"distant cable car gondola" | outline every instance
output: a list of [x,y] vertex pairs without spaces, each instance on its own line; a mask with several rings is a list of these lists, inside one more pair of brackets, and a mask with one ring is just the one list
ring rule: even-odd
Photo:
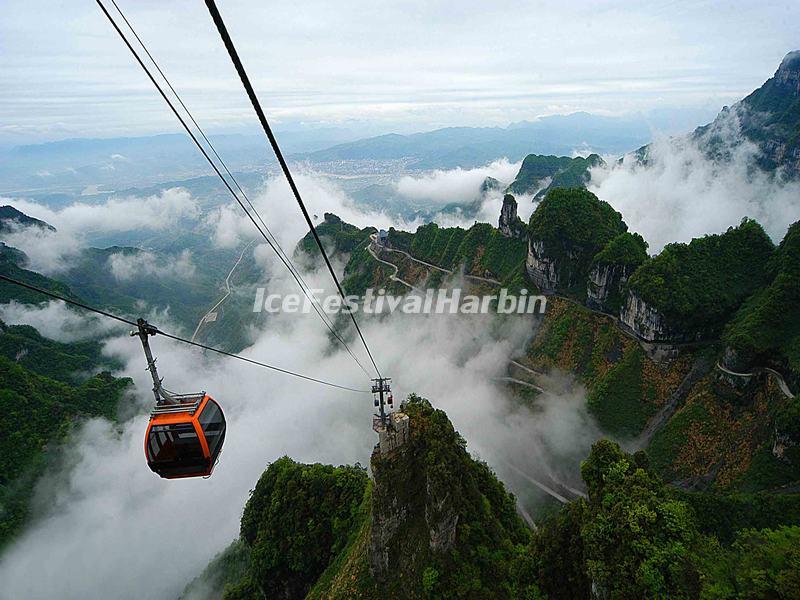
[[148,466],[161,477],[169,479],[205,476],[211,475],[222,448],[226,430],[226,424],[223,412],[218,403],[205,393],[179,395],[168,392],[162,386],[149,345],[148,336],[157,334],[158,330],[139,318],[138,330],[130,333],[140,337],[154,385],[153,390],[157,402],[151,413],[145,437],[144,448]]

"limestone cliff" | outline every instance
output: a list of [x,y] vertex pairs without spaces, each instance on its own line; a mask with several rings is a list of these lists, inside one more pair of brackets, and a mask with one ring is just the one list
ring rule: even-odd
[[643,300],[634,292],[630,292],[625,296],[624,304],[620,313],[620,321],[644,340],[650,342],[660,341],[665,342],[689,342],[698,337],[675,329],[671,329],[665,316],[654,307]]
[[624,298],[624,286],[636,269],[648,259],[647,252],[647,244],[640,235],[625,232],[612,239],[601,252],[594,257],[588,277],[587,298],[587,305],[591,308],[603,310],[616,315],[622,306]]
[[581,300],[585,297],[588,274],[594,257],[614,238],[628,229],[620,215],[610,205],[583,189],[565,189],[559,188],[550,192],[533,213],[528,230],[528,253],[526,261],[526,270],[533,283],[542,291],[567,293]]
[[600,263],[596,263],[589,272],[587,292],[587,306],[600,310],[604,310],[612,297],[620,293],[621,288],[636,268],[624,265]]
[[525,233],[525,225],[518,215],[518,205],[513,195],[509,194],[505,194],[499,220],[499,229],[502,235],[506,237],[523,237]]

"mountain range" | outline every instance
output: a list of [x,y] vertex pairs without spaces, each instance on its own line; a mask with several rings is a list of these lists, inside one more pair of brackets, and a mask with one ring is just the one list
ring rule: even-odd
[[[399,293],[459,286],[487,296],[501,287],[541,293],[548,309],[541,315],[497,315],[497,336],[509,326],[526,330],[527,342],[509,351],[500,382],[514,409],[509,418],[542,416],[547,399],[563,395],[563,380],[602,433],[581,464],[551,465],[547,453],[514,456],[528,488],[548,497],[533,516],[490,466],[477,458],[436,401],[410,394],[379,433],[368,466],[303,464],[284,456],[267,465],[244,505],[237,539],[188,584],[185,598],[492,598],[625,600],[629,598],[800,598],[800,351],[800,221],[795,222],[776,246],[754,219],[731,223],[726,231],[667,246],[652,257],[645,242],[613,207],[585,189],[588,170],[600,158],[537,155],[536,134],[564,132],[560,144],[572,145],[566,133],[586,115],[508,127],[376,138],[306,155],[310,161],[360,160],[371,152],[388,160],[409,159],[419,168],[470,160],[503,144],[519,144],[523,166],[507,191],[498,225],[478,222],[468,228],[423,224],[413,232],[390,227],[384,244],[372,238],[375,227],[357,227],[328,212],[316,229],[343,268],[345,292],[357,295],[372,286]],[[131,382],[108,374],[119,366],[101,352],[102,336],[75,343],[50,341],[29,325],[0,324],[0,543],[8,543],[28,524],[36,481],[52,462],[51,448],[68,442],[76,424],[98,415],[110,419]],[[207,239],[186,232],[164,248],[84,248],[61,275],[36,273],[20,250],[0,243],[0,274],[131,315],[147,299],[162,310],[169,305],[184,327],[191,327],[215,298],[237,252],[210,248]],[[733,114],[742,134],[760,150],[760,167],[783,178],[796,176],[798,54],[792,52],[766,84],[699,132],[708,153],[723,161],[731,150],[715,144],[715,134]],[[114,256],[136,261],[146,253],[173,267],[182,249],[198,253],[195,275],[115,281],[111,268]],[[0,234],[26,226],[51,231],[50,226],[9,207],[1,207]],[[0,286],[2,303],[39,304],[39,297],[3,281]],[[527,224],[519,220],[513,194],[542,194]],[[232,318],[226,343],[242,345],[249,323]],[[317,251],[311,232],[298,243],[294,257],[314,259]],[[261,274],[251,254],[240,276],[246,290]],[[612,125],[605,123],[582,137],[604,140]],[[487,179],[483,191],[498,191],[498,183]],[[218,506],[239,513],[242,507]]]

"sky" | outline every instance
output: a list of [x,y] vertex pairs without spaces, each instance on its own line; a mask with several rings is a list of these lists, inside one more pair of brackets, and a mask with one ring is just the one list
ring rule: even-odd
[[[777,67],[785,53],[800,46],[800,4],[794,0],[766,2],[544,2],[411,0],[382,2],[301,0],[289,3],[226,0],[220,8],[269,117],[277,126],[287,128],[345,127],[369,133],[388,131],[408,132],[454,125],[505,125],[516,121],[583,110],[605,115],[660,110],[712,114],[759,86]],[[177,131],[177,125],[93,0],[4,0],[0,28],[0,145],[11,145],[75,137],[108,137]],[[117,0],[208,132],[249,131],[257,125],[203,3],[183,0]]]

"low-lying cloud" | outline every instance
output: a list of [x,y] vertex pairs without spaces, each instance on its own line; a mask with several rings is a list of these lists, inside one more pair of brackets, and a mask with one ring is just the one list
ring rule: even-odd
[[95,233],[128,232],[141,230],[164,231],[174,227],[184,219],[193,219],[199,217],[199,206],[186,190],[179,188],[169,188],[155,195],[144,197],[112,197],[104,202],[92,204],[77,202],[62,208],[55,209],[39,203],[23,199],[0,198],[0,204],[8,204],[27,215],[46,222],[55,227],[56,231],[35,227],[17,227],[12,231],[3,235],[3,240],[7,245],[20,249],[28,256],[30,269],[46,274],[56,274],[67,269],[85,246],[87,236]]
[[112,232],[133,231],[142,229],[157,230],[164,230],[172,227],[183,218],[196,218],[199,214],[199,207],[188,191],[182,188],[168,188],[155,195],[143,197],[130,196],[124,197],[113,196],[101,203],[89,203],[77,202],[58,209],[54,209],[42,204],[22,199],[2,199],[4,203],[10,204],[25,214],[47,222],[57,228],[73,232]]
[[[250,490],[267,464],[286,453],[301,462],[367,463],[376,438],[371,429],[372,395],[341,391],[294,379],[237,361],[205,355],[159,337],[152,342],[167,387],[184,392],[205,389],[222,403],[229,425],[224,452],[214,476],[208,480],[162,481],[147,469],[142,451],[150,384],[138,342],[124,331],[107,342],[106,349],[126,365],[122,373],[136,381],[135,399],[130,401],[139,415],[117,426],[98,419],[86,424],[63,452],[69,460],[59,465],[38,490],[36,519],[0,559],[0,575],[4,593],[14,598],[173,597],[237,534],[241,511]],[[578,466],[571,456],[581,451],[596,433],[580,396],[545,395],[540,413],[534,414],[510,399],[508,389],[496,380],[506,374],[508,359],[521,351],[536,327],[532,317],[516,317],[501,323],[489,316],[393,315],[388,318],[363,318],[361,325],[383,372],[393,378],[396,399],[415,391],[445,410],[477,454],[499,469],[508,461],[534,474],[552,466],[551,461],[572,461],[574,475]],[[346,385],[367,389],[369,382],[347,353],[338,348],[331,353],[326,330],[314,315],[269,315],[254,344],[243,352],[249,357]],[[270,281],[271,292],[294,291],[294,283],[279,275]],[[305,275],[311,287],[330,288],[326,275],[321,271]],[[352,350],[368,365],[363,349],[349,336]]]
[[789,225],[800,218],[800,182],[786,183],[754,167],[759,150],[755,145],[739,137],[738,130],[732,126],[715,130],[730,153],[730,161],[717,161],[709,159],[695,140],[686,137],[656,140],[650,147],[650,164],[644,168],[629,156],[621,166],[614,160],[607,160],[607,166],[593,169],[590,190],[621,212],[630,229],[641,233],[649,243],[651,253],[659,252],[668,242],[686,242],[709,233],[718,233],[738,224],[743,217],[755,218],[761,224],[776,243],[781,240]]
[[[397,222],[383,212],[363,210],[356,205],[352,198],[333,182],[310,171],[299,171],[294,177],[305,204],[316,225],[321,222],[325,212],[334,213],[348,223],[361,227],[372,226],[381,227],[398,226]],[[262,189],[251,200],[266,224],[276,237],[283,248],[290,254],[296,244],[308,231],[308,227],[299,210],[295,199],[284,177],[280,175],[269,178]],[[210,212],[205,221],[212,228],[214,241],[217,246],[230,248],[240,245],[243,239],[252,239],[259,236],[253,224],[237,205],[225,204]]]
[[176,256],[166,261],[150,252],[146,251],[131,253],[119,252],[110,255],[108,259],[109,268],[113,276],[120,281],[127,281],[145,276],[165,277],[185,280],[193,276],[197,270],[192,260],[191,251],[185,250]]
[[105,335],[118,328],[114,322],[95,316],[90,316],[68,309],[65,303],[58,301],[44,302],[38,305],[22,304],[15,301],[5,304],[0,304],[0,319],[8,325],[29,325],[34,327],[45,337],[62,342],[72,342],[95,338]]
[[472,202],[480,198],[482,184],[487,177],[491,177],[502,183],[504,187],[513,181],[520,168],[521,162],[513,163],[506,158],[502,158],[487,165],[471,169],[458,168],[447,170],[436,170],[417,175],[407,175],[402,177],[394,184],[397,191],[400,195],[412,200],[429,202],[437,204],[464,203]]

